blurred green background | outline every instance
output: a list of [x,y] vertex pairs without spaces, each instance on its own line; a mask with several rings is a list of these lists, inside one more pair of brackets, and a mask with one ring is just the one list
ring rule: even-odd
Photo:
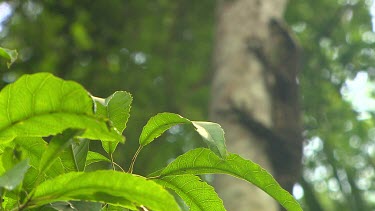
[[[51,72],[58,76],[80,82],[95,96],[106,97],[118,90],[130,91],[134,98],[130,119],[125,134],[127,142],[116,151],[115,158],[122,166],[127,167],[136,149],[139,134],[147,119],[159,112],[165,111],[178,113],[192,120],[207,120],[212,71],[211,62],[213,50],[216,0],[158,0],[152,1],[140,0],[82,1],[64,0],[56,1],[14,0],[0,2],[0,46],[18,50],[20,59],[8,70],[4,64],[0,67],[0,88],[11,82],[24,73]],[[372,23],[372,0],[290,0],[284,17],[298,38],[304,51],[302,57],[302,70],[299,77],[304,127],[304,141],[303,176],[293,192],[306,210],[315,211],[324,210],[357,211],[375,210],[375,126],[374,121],[375,97],[375,35]],[[175,127],[156,142],[144,149],[136,163],[135,173],[148,173],[161,167],[180,154],[200,144],[199,138],[190,127]],[[91,145],[98,150],[100,146]]]

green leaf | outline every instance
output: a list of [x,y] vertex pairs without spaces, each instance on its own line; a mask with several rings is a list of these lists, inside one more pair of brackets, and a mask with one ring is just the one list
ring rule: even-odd
[[[130,93],[123,91],[118,91],[113,94],[104,100],[104,99],[94,97],[94,99],[97,103],[97,107],[96,112],[97,115],[105,117],[109,119],[114,127],[121,133],[123,132],[126,127],[130,114],[130,110],[132,101],[132,97]],[[115,150],[117,146],[118,142],[102,142],[103,147],[108,154],[112,154]]]
[[34,187],[35,183],[38,178],[42,180],[55,177],[63,173],[64,173],[64,169],[60,159],[56,159],[46,171],[45,174],[41,175],[39,173],[39,168],[42,155],[46,152],[47,148],[47,143],[42,138],[38,137],[23,137],[21,138],[17,138],[13,141],[15,145],[19,146],[24,156],[30,159],[30,164],[31,168],[27,172],[24,179],[23,184],[23,188],[30,190]]
[[40,137],[58,134],[68,128],[77,128],[86,129],[82,137],[90,139],[98,139],[106,141],[123,141],[123,136],[113,128],[108,126],[108,120],[94,115],[93,110],[93,102],[85,89],[77,83],[60,79],[48,73],[39,73],[31,75],[22,75],[16,82],[6,86],[0,93],[0,142],[7,142],[11,141],[16,137]]
[[[24,177],[23,184],[23,188],[30,190],[33,188],[37,178],[39,174],[39,165],[42,155],[46,151],[47,147],[47,143],[42,138],[38,137],[24,137],[22,138],[16,138],[11,144],[14,146],[18,146],[16,150],[20,150],[21,156],[29,159],[29,165],[31,166],[27,172]],[[42,179],[48,178],[52,178],[65,172],[64,171],[61,161],[59,159],[54,162],[51,166],[45,173],[45,175],[41,175]],[[8,166],[11,165],[10,162],[9,154],[13,156],[15,149],[9,148],[2,156],[2,158],[5,155],[4,159],[8,160],[4,163]]]
[[88,152],[89,148],[89,140],[85,139],[81,139],[77,142],[72,143],[71,147],[71,151],[73,156],[74,163],[76,167],[77,171],[84,171],[86,165],[85,165]]
[[119,142],[102,142],[102,146],[105,151],[109,154],[113,154],[113,153],[117,147],[117,146]]
[[64,168],[65,172],[76,171],[84,171],[86,165],[85,165],[88,152],[89,148],[89,140],[85,139],[78,139],[80,140],[76,140],[70,144],[70,146],[66,148],[60,156],[62,164]]
[[[38,137],[23,137],[21,138],[16,138],[14,141],[15,144],[21,147],[21,148],[25,154],[25,156],[29,158],[30,160],[30,165],[36,169],[39,169],[40,163],[41,158],[43,154],[47,149],[47,142],[45,142],[42,138]],[[65,172],[64,171],[64,170],[60,160],[56,160],[58,161],[53,162],[49,169],[46,172],[47,177],[52,177],[52,178]]]
[[13,144],[6,147],[4,151],[1,155],[2,167],[6,170],[8,170],[14,167],[14,165],[15,165],[26,158],[23,153],[20,149],[19,146]]
[[71,172],[46,181],[36,187],[34,195],[29,204],[39,206],[45,204],[59,201],[78,200],[82,200],[104,202],[118,206],[129,207],[129,202],[137,206],[144,206],[149,209],[157,211],[158,210],[163,210],[167,211],[172,210],[180,210],[172,195],[171,195],[158,184],[143,177],[125,173],[108,170],[101,170],[93,172]]
[[174,126],[178,124],[193,124],[196,130],[203,138],[203,139],[210,149],[218,155],[224,159],[228,154],[225,143],[224,131],[219,124],[210,122],[195,121],[191,121],[177,114],[171,113],[160,113],[155,116],[150,118],[150,119],[144,127],[140,136],[139,142],[142,147],[150,143],[155,139],[167,130]]
[[82,210],[93,211],[100,211],[102,206],[101,203],[95,202],[76,201],[71,201],[72,206],[78,211]]
[[17,164],[12,168],[7,171],[1,176],[0,177],[0,187],[4,188],[7,190],[12,190],[16,188],[23,180],[25,174],[29,168],[29,160],[27,159],[22,161]]
[[217,194],[212,186],[209,185],[198,177],[193,175],[187,174],[179,175],[165,176],[159,179],[154,180],[157,183],[173,190],[181,197],[190,208],[191,211],[225,211],[225,209],[222,201]]
[[[122,207],[120,207],[111,205],[107,205],[107,206],[102,208],[101,211],[128,211],[130,210]],[[131,209],[133,210],[137,210],[137,208],[133,208],[135,209]]]
[[48,145],[47,149],[46,150],[43,154],[40,161],[39,170],[40,174],[43,174],[54,162],[59,156],[63,150],[69,146],[73,141],[73,138],[78,135],[81,135],[83,132],[83,130],[75,129],[67,129],[61,134],[54,136]]
[[223,158],[225,158],[228,154],[225,143],[224,131],[223,130],[219,124],[210,122],[192,121],[192,123],[196,129],[196,130],[203,138],[203,139],[210,149],[218,155]]
[[19,199],[18,201],[16,196],[12,196],[8,197],[8,196],[10,192],[9,192],[5,195],[7,196],[3,198],[2,206],[4,209],[2,210],[13,210],[13,208],[15,208],[19,203]]
[[63,151],[60,156],[61,162],[65,173],[67,173],[73,171],[78,171],[76,164],[75,164],[73,152],[72,153],[71,147]]
[[106,99],[107,109],[107,114],[109,119],[117,130],[122,133],[126,127],[130,114],[131,105],[132,101],[132,97],[130,93],[123,91],[118,91]]
[[0,57],[4,58],[9,61],[7,63],[8,68],[15,62],[18,56],[18,54],[16,50],[12,50],[0,47]]
[[[22,185],[22,189],[28,192],[29,191],[30,191],[34,188],[37,181],[39,175],[39,171],[35,168],[32,166],[30,166],[30,167],[26,173],[23,180]],[[41,177],[41,180],[45,180],[47,178],[45,177]]]
[[78,211],[82,210],[93,211],[100,211],[101,209],[101,203],[95,202],[76,201],[73,201],[69,202],[56,202],[46,206],[41,209],[42,210],[49,207],[54,209],[52,210],[65,211]]
[[143,129],[140,136],[139,142],[142,147],[150,143],[155,139],[158,137],[167,130],[174,126],[178,124],[186,123],[190,123],[190,120],[187,119],[177,114],[171,113],[160,113],[155,116],[151,117]]
[[190,151],[178,157],[165,168],[161,171],[157,172],[161,177],[165,176],[187,174],[215,174],[219,173],[224,174],[228,174],[245,180],[257,186],[279,202],[283,207],[290,211],[302,211],[302,209],[298,203],[293,197],[293,196],[281,187],[271,175],[257,164],[249,160],[244,159],[238,155],[234,154],[229,154],[227,159],[222,159],[210,150],[203,148],[199,148]]
[[67,211],[76,211],[77,209],[76,210],[72,203],[68,202],[64,202],[66,201],[62,202],[58,202],[52,203],[51,204],[40,207],[40,210],[45,210],[49,211],[50,210]]
[[102,161],[111,163],[111,160],[99,153],[95,152],[89,151],[87,155],[86,163],[86,167],[87,166],[93,163],[100,162]]
[[84,50],[91,50],[94,45],[94,43],[90,36],[91,35],[87,30],[85,27],[85,25],[78,21],[77,21],[72,24],[71,23],[70,31],[75,44],[75,45]]

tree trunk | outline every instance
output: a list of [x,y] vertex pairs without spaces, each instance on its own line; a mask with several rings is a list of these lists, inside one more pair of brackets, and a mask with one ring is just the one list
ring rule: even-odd
[[[302,144],[298,99],[298,91],[297,76],[299,48],[288,29],[281,21],[287,0],[223,0],[218,2],[215,48],[213,63],[215,71],[212,88],[211,113],[211,119],[221,124],[226,133],[227,145],[229,151],[236,153],[259,164],[270,172],[286,190],[291,192],[293,184],[299,179]],[[268,211],[274,211],[280,209],[275,201],[261,190],[254,186],[237,179],[219,175],[215,180],[215,187],[219,194],[223,198],[225,207],[231,211],[241,210]]]

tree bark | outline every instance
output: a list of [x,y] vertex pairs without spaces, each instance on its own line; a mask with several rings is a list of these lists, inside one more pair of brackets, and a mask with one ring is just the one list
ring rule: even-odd
[[[210,114],[213,121],[220,123],[226,132],[227,146],[230,151],[238,154],[259,164],[270,172],[286,190],[291,192],[293,185],[299,178],[302,149],[302,142],[300,116],[298,100],[298,84],[297,80],[299,48],[290,32],[282,21],[286,0],[223,0],[218,2],[215,47],[213,62],[215,73],[213,80]],[[274,211],[279,209],[277,203],[260,189],[243,181],[225,176],[217,176],[214,183],[219,195],[223,198],[225,207],[230,211],[243,210],[251,210]]]

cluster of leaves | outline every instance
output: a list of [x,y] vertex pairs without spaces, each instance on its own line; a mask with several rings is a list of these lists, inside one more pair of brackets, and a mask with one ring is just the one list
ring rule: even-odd
[[[10,7],[11,13],[1,24],[3,29],[0,33],[0,45],[19,50],[19,58],[10,71],[0,71],[0,87],[4,86],[23,74],[29,74],[39,72],[50,72],[59,77],[77,81],[87,89],[99,96],[109,96],[115,90],[127,90],[138,98],[133,102],[132,117],[137,120],[128,126],[127,139],[137,139],[144,123],[151,114],[168,111],[188,116],[192,119],[207,119],[209,105],[210,81],[212,73],[210,63],[211,59],[214,16],[215,0],[154,1],[143,0],[127,1],[116,0],[99,2],[63,0],[59,1],[31,1],[13,0],[0,3]],[[168,159],[174,158],[185,151],[202,144],[198,141],[188,141],[190,136],[197,136],[194,132],[183,126],[177,135],[166,134],[169,141],[161,142],[155,147],[165,152],[155,155],[150,159],[139,159],[135,171],[145,173],[161,168]],[[137,143],[128,143],[128,148],[120,146],[113,155],[121,165],[131,159]]]
[[[211,186],[195,175],[204,174],[228,174],[243,179],[256,185],[278,201],[288,210],[302,210],[294,198],[279,186],[272,176],[258,165],[237,155],[227,152],[225,145],[224,132],[218,124],[209,122],[191,121],[174,113],[160,113],[150,119],[144,127],[139,138],[139,147],[127,172],[114,162],[112,155],[118,144],[126,142],[122,134],[128,121],[132,98],[130,94],[124,91],[116,92],[106,99],[91,96],[80,84],[70,81],[65,81],[48,73],[39,73],[31,75],[24,75],[15,82],[6,86],[0,93],[0,180],[1,208],[6,210],[43,209],[59,210],[63,207],[78,210],[102,210],[125,209],[136,210],[140,208],[155,210],[181,210],[174,197],[165,188],[175,191],[191,210],[225,210],[222,201]],[[192,124],[207,144],[209,148],[199,148],[191,150],[180,156],[164,168],[145,177],[132,173],[133,166],[140,151],[167,130],[178,124]],[[89,150],[90,140],[100,140],[109,157]],[[85,167],[97,162],[107,162],[112,164],[112,169],[97,169],[89,171]]]

